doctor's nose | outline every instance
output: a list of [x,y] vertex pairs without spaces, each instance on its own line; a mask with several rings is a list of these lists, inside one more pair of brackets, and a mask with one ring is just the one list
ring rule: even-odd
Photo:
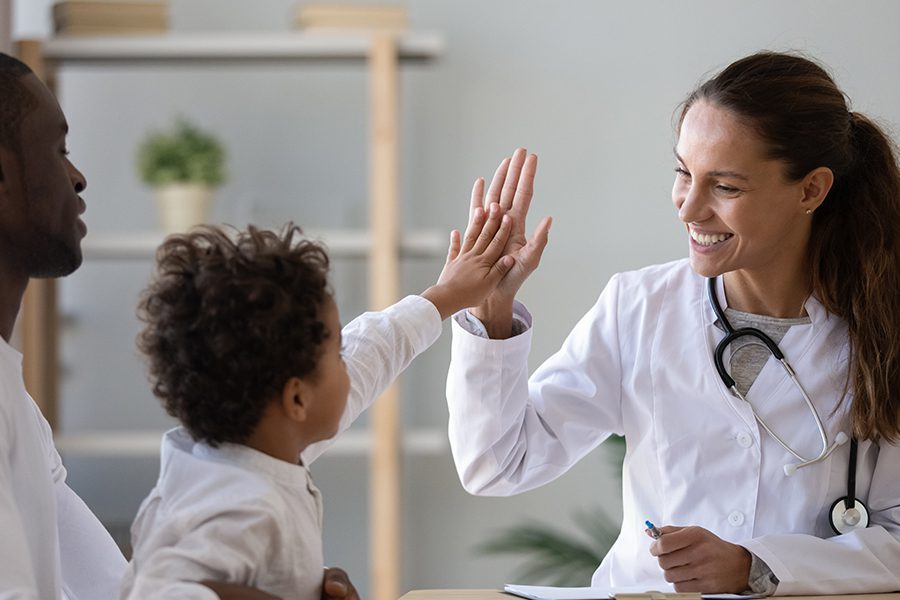
[[686,185],[680,185],[676,182],[673,191],[673,202],[678,212],[678,216],[680,220],[686,223],[695,222],[701,222],[705,220],[709,217],[709,212],[705,201],[696,186]]

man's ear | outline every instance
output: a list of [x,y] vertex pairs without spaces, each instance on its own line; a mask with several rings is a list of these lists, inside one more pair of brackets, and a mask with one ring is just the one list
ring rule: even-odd
[[283,387],[281,395],[281,405],[284,412],[288,417],[295,421],[302,422],[307,419],[312,392],[311,388],[303,379],[296,377],[290,377]]

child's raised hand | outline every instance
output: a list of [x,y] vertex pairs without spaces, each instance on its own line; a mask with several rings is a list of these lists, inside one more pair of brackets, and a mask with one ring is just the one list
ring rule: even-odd
[[[422,296],[433,303],[443,319],[464,308],[479,305],[492,292],[515,263],[514,257],[502,255],[512,228],[512,216],[505,214],[499,203],[491,203],[486,211],[481,207],[474,208],[463,240],[458,231],[453,229],[446,262],[436,284],[423,292]],[[485,181],[480,177],[475,183],[472,192],[473,197],[483,198]]]

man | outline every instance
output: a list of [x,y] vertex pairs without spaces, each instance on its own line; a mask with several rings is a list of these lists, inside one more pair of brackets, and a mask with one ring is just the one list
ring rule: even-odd
[[[0,54],[0,339],[0,533],[0,599],[60,599],[63,592],[71,599],[101,600],[118,598],[120,582],[126,563],[110,536],[84,503],[66,484],[66,471],[53,444],[51,429],[24,387],[20,354],[8,344],[29,278],[66,277],[82,263],[81,241],[87,229],[80,217],[87,207],[79,194],[86,188],[86,179],[69,160],[66,145],[68,126],[56,99],[26,65],[8,55]],[[327,569],[322,597],[332,600],[359,600],[356,591],[342,569]],[[220,598],[272,598],[262,592],[222,583],[205,582]]]

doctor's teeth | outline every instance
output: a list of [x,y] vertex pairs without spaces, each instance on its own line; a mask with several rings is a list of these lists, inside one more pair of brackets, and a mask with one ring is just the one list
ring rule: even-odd
[[694,241],[701,245],[708,246],[724,241],[732,236],[732,234],[705,234],[692,231],[689,233]]

